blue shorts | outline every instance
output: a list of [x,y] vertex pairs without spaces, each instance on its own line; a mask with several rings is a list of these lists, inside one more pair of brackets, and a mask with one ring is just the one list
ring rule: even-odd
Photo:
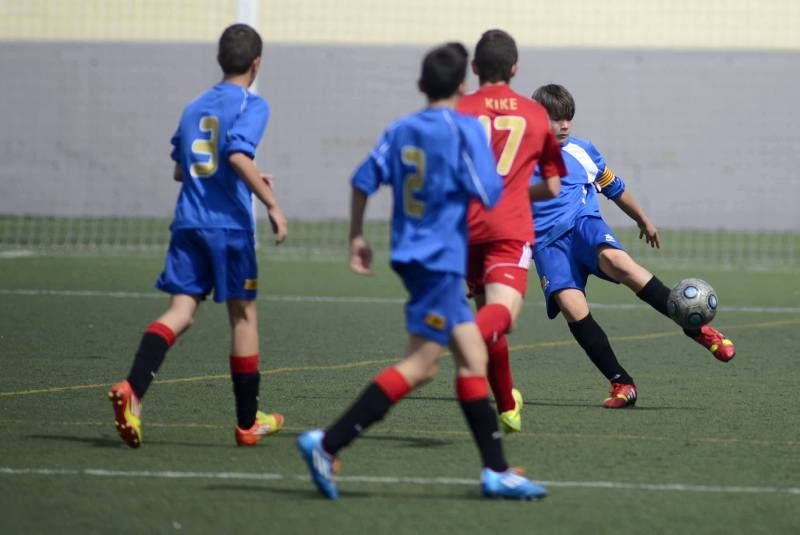
[[599,269],[598,254],[601,246],[609,246],[620,250],[624,249],[604,220],[598,217],[588,216],[578,218],[574,227],[550,244],[534,250],[533,257],[545,297],[548,318],[553,319],[559,314],[559,308],[551,296],[557,291],[567,289],[577,289],[585,293],[586,283],[590,274],[616,283]]
[[156,284],[157,288],[169,294],[181,294],[206,296],[214,289],[214,302],[224,302],[231,299],[254,300],[257,295],[257,267],[254,236],[251,231],[227,229],[178,229],[173,231],[165,262],[165,267]]
[[405,305],[406,327],[408,332],[446,346],[449,344],[452,331],[457,325],[474,321],[473,313],[465,295],[464,276],[455,273],[431,271],[417,263],[401,264],[397,263],[392,266],[401,278],[409,294],[409,299]]

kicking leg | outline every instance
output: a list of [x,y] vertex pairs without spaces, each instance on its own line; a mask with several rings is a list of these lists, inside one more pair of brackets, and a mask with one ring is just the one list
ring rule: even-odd
[[[598,256],[599,264],[603,272],[613,279],[626,285],[641,299],[664,316],[669,317],[667,303],[670,291],[659,279],[637,263],[626,252],[609,247],[602,247]],[[710,351],[714,357],[723,362],[731,360],[735,355],[735,347],[732,341],[719,331],[709,325],[705,325],[699,328],[683,329],[684,334]]]

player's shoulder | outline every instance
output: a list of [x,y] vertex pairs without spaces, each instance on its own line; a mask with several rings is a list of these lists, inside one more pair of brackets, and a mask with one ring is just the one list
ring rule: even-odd
[[248,90],[245,90],[246,96],[246,101],[248,106],[251,105],[263,108],[269,108],[268,101],[262,96],[258,94],[252,92]]
[[567,145],[571,144],[579,148],[588,153],[591,157],[599,156],[600,154],[596,147],[590,140],[574,136],[569,136]]

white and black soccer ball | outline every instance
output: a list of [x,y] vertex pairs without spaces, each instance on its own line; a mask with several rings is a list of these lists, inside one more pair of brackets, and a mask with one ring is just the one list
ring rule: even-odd
[[670,317],[683,328],[696,328],[711,322],[715,316],[718,306],[718,297],[712,286],[702,279],[694,278],[689,278],[683,280],[673,287],[669,294],[667,306]]

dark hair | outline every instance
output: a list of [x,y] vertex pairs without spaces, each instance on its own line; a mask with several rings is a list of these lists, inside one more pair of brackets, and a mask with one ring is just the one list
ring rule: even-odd
[[565,87],[557,84],[550,84],[538,87],[531,97],[546,109],[551,120],[572,120],[575,114],[575,102],[573,97]]
[[245,24],[238,23],[225,28],[219,40],[217,60],[224,73],[228,75],[244,74],[249,70],[254,60],[262,54],[262,40],[256,30]]
[[465,80],[468,55],[466,48],[460,43],[451,42],[430,50],[425,56],[422,63],[421,74],[418,82],[419,88],[431,101],[439,100],[451,97]]
[[518,62],[518,51],[515,41],[507,32],[497,29],[485,31],[476,45],[474,59],[480,82],[509,82],[512,76],[512,67]]

